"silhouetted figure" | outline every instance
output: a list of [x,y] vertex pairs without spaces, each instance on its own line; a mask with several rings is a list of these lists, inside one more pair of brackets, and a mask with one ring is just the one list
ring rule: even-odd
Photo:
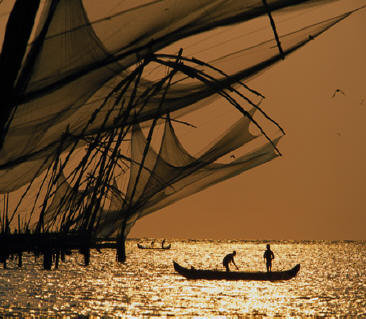
[[274,253],[271,251],[270,246],[271,245],[267,244],[267,250],[265,251],[263,256],[266,261],[267,272],[271,272],[272,262],[272,261],[275,257],[274,258]]
[[239,269],[235,263],[234,258],[235,254],[236,256],[236,251],[233,251],[233,253],[228,254],[224,257],[223,262],[223,266],[225,267],[227,272],[229,272],[230,271],[229,266],[230,263],[234,264],[237,269]]
[[155,242],[154,239],[151,243],[151,247],[153,247]]
[[161,244],[161,247],[164,248],[165,240],[164,238]]

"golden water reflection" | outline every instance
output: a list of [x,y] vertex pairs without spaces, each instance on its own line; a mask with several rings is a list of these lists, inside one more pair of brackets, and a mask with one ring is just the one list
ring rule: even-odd
[[[302,268],[296,278],[285,282],[226,281],[186,280],[173,270],[172,259],[185,266],[193,265],[197,268],[222,269],[221,261],[223,256],[234,249],[238,252],[235,261],[241,270],[266,270],[263,260],[264,242],[172,241],[172,249],[165,251],[141,250],[136,247],[136,241],[129,241],[127,246],[128,258],[126,263],[122,265],[115,263],[115,252],[107,248],[100,253],[92,251],[91,263],[89,267],[80,266],[82,259],[80,255],[74,254],[57,270],[47,271],[41,270],[41,260],[35,265],[31,256],[25,257],[23,269],[0,270],[0,314],[27,314],[47,316],[73,316],[77,314],[97,318],[104,316],[114,317],[155,316],[253,316],[276,317],[333,316],[366,316],[366,242],[274,242],[271,246],[276,255],[273,270],[289,269],[299,262]],[[9,262],[9,268],[14,266]]]

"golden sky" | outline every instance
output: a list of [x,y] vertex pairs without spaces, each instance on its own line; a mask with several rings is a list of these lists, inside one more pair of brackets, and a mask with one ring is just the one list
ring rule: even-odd
[[[279,145],[282,156],[268,163],[192,196],[138,221],[129,237],[147,237],[240,239],[366,239],[366,145],[366,129],[365,125],[366,113],[366,10],[364,9],[345,20],[249,83],[251,87],[257,89],[267,97],[261,106],[285,129],[287,135],[283,137]],[[341,1],[340,7],[348,5],[364,5],[364,1]],[[336,89],[341,89],[346,95],[339,93],[332,97]]]

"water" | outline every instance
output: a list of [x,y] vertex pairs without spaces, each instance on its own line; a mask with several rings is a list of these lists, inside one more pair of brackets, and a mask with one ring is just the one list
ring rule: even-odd
[[301,270],[295,279],[283,282],[207,281],[203,280],[189,281],[177,274],[173,268],[172,259],[184,266],[193,265],[197,268],[212,268],[222,269],[221,260],[224,255],[233,250],[237,250],[236,263],[241,270],[265,270],[263,255],[266,243],[258,241],[245,242],[239,241],[216,241],[168,240],[173,245],[170,250],[162,251],[137,249],[137,240],[128,240],[127,245],[127,262],[122,264],[115,263],[115,252],[111,249],[105,249],[100,253],[92,250],[91,265],[87,267],[82,266],[83,258],[76,253],[68,257],[66,262],[61,264],[59,270],[46,271],[42,269],[42,259],[34,263],[34,257],[28,254],[23,258],[23,269],[17,269],[15,260],[8,263],[9,270],[0,269],[0,317],[46,318],[83,316],[93,318],[172,316],[205,317],[308,317],[322,316],[327,317],[339,317],[343,316],[366,317],[366,242],[293,242],[283,241],[271,242],[271,247],[275,254],[273,270],[291,269],[297,263],[301,263]]

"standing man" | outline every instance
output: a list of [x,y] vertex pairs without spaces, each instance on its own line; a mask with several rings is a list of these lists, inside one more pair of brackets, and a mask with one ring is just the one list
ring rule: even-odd
[[229,266],[230,263],[233,263],[237,269],[239,269],[235,263],[234,258],[235,254],[236,256],[236,251],[233,251],[233,253],[229,254],[226,255],[223,260],[223,264],[226,269],[227,273],[228,272],[230,271]]
[[267,244],[267,250],[265,251],[263,256],[266,261],[267,272],[271,272],[272,262],[272,261],[275,257],[274,258],[274,253],[272,252],[270,248],[270,244]]

